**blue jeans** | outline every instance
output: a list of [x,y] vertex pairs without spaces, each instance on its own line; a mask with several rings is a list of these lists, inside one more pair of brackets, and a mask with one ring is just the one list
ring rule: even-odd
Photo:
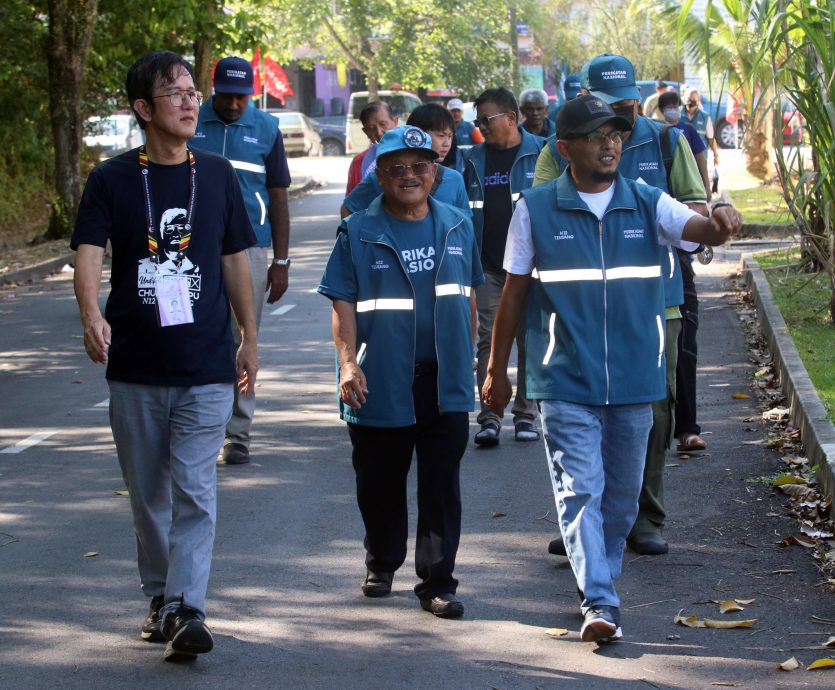
[[650,403],[631,405],[592,406],[553,400],[544,400],[540,402],[546,452],[556,500],[557,512],[570,563],[583,597],[581,607],[584,613],[592,606],[621,606],[613,583],[621,574],[624,543],[637,515],[648,436],[652,423],[652,412]]

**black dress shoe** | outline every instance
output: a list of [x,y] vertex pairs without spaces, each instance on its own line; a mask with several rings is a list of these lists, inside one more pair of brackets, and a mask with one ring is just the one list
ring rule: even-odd
[[567,553],[564,541],[562,535],[561,535],[556,538],[550,541],[548,548],[548,552],[554,555],[567,556]]
[[362,585],[362,591],[366,597],[376,598],[386,596],[391,593],[394,572],[376,572],[368,570],[365,580]]
[[249,449],[242,444],[231,442],[223,446],[219,460],[219,464],[234,465],[246,464],[250,462],[250,458]]
[[420,599],[422,609],[440,618],[454,618],[462,616],[464,612],[464,605],[451,594],[441,594],[429,599]]
[[657,555],[666,554],[669,549],[668,544],[658,532],[640,532],[629,537],[627,541],[629,548],[636,553],[644,555]]

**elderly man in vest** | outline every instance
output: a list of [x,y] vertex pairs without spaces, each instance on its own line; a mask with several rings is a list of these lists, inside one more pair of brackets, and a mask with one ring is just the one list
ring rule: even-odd
[[528,395],[538,400],[560,526],[579,591],[584,619],[580,634],[584,641],[606,642],[621,639],[620,600],[613,584],[621,572],[624,543],[637,514],[647,440],[653,422],[651,402],[665,396],[665,300],[662,276],[666,260],[665,244],[720,244],[741,227],[740,215],[728,205],[715,209],[711,220],[699,215],[656,188],[623,177],[618,171],[624,134],[633,125],[596,96],[584,95],[566,104],[559,114],[557,148],[570,167],[556,180],[524,192],[511,220],[504,261],[507,277],[494,327],[491,358],[482,397],[500,415],[512,395],[506,367],[521,312],[527,308],[526,323]]
[[376,174],[384,192],[367,208],[344,219],[318,290],[333,301],[333,333],[339,364],[338,382],[341,418],[347,422],[357,483],[357,499],[365,526],[366,576],[361,589],[367,597],[383,597],[391,592],[394,574],[405,561],[408,532],[406,484],[413,453],[418,457],[418,511],[415,562],[419,582],[414,589],[423,609],[441,618],[461,617],[464,607],[455,597],[458,581],[452,576],[460,537],[461,513],[459,465],[467,444],[474,379],[472,370],[473,318],[472,289],[484,280],[469,214],[429,196],[437,168],[429,134],[416,127],[402,126],[386,132],[378,144]]

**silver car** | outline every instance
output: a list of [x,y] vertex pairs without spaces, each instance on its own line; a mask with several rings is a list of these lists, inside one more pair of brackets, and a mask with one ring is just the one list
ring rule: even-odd
[[279,120],[279,127],[282,134],[285,150],[288,155],[309,156],[319,156],[323,153],[321,139],[316,129],[315,122],[303,113],[293,111],[275,110],[266,111]]

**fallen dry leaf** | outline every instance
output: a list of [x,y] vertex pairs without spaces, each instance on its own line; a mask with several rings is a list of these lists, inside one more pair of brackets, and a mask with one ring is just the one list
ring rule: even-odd
[[507,513],[495,511],[491,513],[491,517],[494,518],[505,517]]
[[732,687],[738,687],[737,683],[730,681],[716,681],[711,683],[711,686]]
[[738,604],[736,600],[727,600],[720,602],[720,613],[724,614],[731,613],[739,612],[743,610],[743,607]]
[[703,619],[704,627],[709,628],[722,629],[745,628],[751,627],[756,623],[758,619],[754,619],[735,621],[723,621],[708,619]]
[[807,670],[817,670],[835,668],[835,659],[829,658],[821,658],[813,662],[808,666]]
[[564,628],[549,628],[544,632],[548,635],[552,637],[557,637],[566,636],[569,631]]
[[776,665],[776,670],[787,671],[792,671],[796,670],[801,667],[799,663],[794,656],[787,660],[783,662]]
[[823,647],[835,647],[835,635],[833,635],[829,637],[829,639],[824,643]]
[[785,538],[776,543],[781,546],[798,545],[808,548],[813,548],[816,544],[808,538],[801,534],[796,534]]
[[126,490],[114,490],[113,493],[120,496],[126,496],[130,493]]
[[750,399],[751,395],[743,393],[735,393],[730,396],[734,399]]
[[94,551],[88,551],[83,554],[83,557],[88,558],[94,557],[98,555],[98,552]]

